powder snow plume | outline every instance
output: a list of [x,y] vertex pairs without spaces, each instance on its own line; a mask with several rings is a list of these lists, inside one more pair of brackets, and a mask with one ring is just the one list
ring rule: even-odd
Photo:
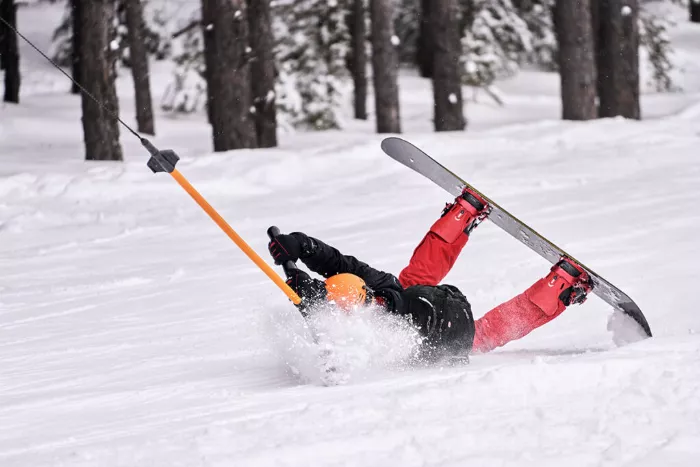
[[314,384],[335,385],[370,379],[387,372],[399,370],[413,364],[418,357],[422,339],[416,330],[403,318],[387,314],[374,307],[358,309],[349,314],[331,305],[315,309],[305,321],[293,312],[279,313],[279,309],[271,313],[265,325],[274,339],[274,347],[280,360],[293,375],[302,381]]

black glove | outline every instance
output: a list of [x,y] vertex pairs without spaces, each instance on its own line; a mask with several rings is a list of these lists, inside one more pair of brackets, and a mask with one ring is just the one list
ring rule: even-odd
[[301,245],[298,239],[292,234],[288,235],[280,234],[268,243],[268,249],[274,260],[275,264],[281,265],[289,261],[296,262],[299,258],[301,251]]
[[289,261],[296,262],[300,257],[303,258],[311,254],[314,250],[315,244],[307,235],[299,232],[294,232],[288,235],[284,234],[277,235],[273,240],[269,242],[268,247],[270,253],[274,260],[275,264],[281,265]]
[[298,269],[290,270],[286,283],[302,298],[302,302],[297,306],[305,315],[308,308],[313,306],[326,300],[326,290],[323,281],[313,279],[305,272]]

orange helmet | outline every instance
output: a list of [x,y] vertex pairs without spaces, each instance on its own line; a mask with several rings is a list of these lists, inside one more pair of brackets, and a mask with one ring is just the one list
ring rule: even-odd
[[363,305],[368,302],[368,289],[363,279],[355,275],[347,273],[337,274],[325,280],[325,284],[327,295],[326,297],[328,301],[336,304],[337,306],[346,311],[351,311],[354,307]]

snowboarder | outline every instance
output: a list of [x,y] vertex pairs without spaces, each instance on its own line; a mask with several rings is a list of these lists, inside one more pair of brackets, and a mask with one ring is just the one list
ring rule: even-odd
[[326,277],[326,282],[311,278],[304,270],[290,269],[287,282],[302,299],[299,309],[305,315],[310,307],[325,302],[333,302],[343,309],[374,303],[392,313],[408,317],[432,347],[452,353],[486,352],[522,337],[558,316],[571,304],[584,302],[592,287],[588,274],[573,261],[563,258],[552,267],[548,275],[536,282],[524,292],[491,310],[478,320],[474,321],[468,300],[455,286],[438,285],[452,267],[474,228],[488,215],[489,209],[487,202],[473,191],[467,189],[444,209],[441,216],[432,226],[414,252],[410,261],[397,278],[391,274],[377,270],[351,256],[344,255],[334,248],[317,239],[300,232],[277,236],[270,241],[268,248],[276,264],[300,260],[312,271]]

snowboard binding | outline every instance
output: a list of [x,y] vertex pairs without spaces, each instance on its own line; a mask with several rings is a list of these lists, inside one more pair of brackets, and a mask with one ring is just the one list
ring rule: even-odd
[[471,188],[467,186],[462,190],[461,198],[471,205],[476,211],[476,215],[474,219],[467,227],[464,232],[468,235],[482,222],[488,217],[492,209],[488,202]]
[[562,257],[558,263],[552,269],[553,272],[557,272],[557,268],[567,274],[572,278],[571,282],[571,286],[562,291],[559,297],[563,304],[567,306],[574,304],[581,304],[585,302],[588,294],[593,288],[593,284],[590,277],[586,271],[572,260],[566,257]]

